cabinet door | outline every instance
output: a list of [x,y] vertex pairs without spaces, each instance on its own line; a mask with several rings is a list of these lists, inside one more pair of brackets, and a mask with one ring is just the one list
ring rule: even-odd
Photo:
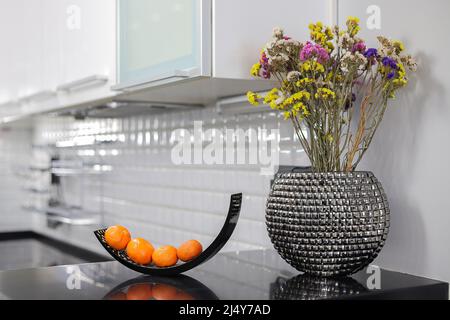
[[40,62],[42,57],[41,43],[42,33],[42,15],[41,0],[32,1],[18,0],[2,0],[0,3],[0,19],[1,23],[0,34],[2,45],[0,52],[0,103],[12,100],[16,100],[40,90],[42,85],[41,78]]
[[53,2],[59,12],[55,18],[58,22],[62,31],[61,42],[62,58],[63,62],[61,70],[63,83],[66,83],[85,79],[95,76],[101,76],[115,81],[115,74],[115,2],[111,0],[59,0]]
[[61,1],[57,0],[42,0],[43,15],[42,28],[42,59],[41,63],[42,69],[42,80],[45,87],[49,89],[53,90],[64,81],[62,69],[64,65],[63,58],[63,48],[62,43],[64,19],[64,11],[62,10]]
[[209,66],[208,50],[210,39],[210,0],[118,0],[118,8],[119,68],[119,87],[124,87],[136,85],[151,81],[181,76],[210,75]]

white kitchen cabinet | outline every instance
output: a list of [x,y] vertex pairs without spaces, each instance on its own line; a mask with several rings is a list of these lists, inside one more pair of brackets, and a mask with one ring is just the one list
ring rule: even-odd
[[14,106],[18,116],[56,110],[73,106],[94,104],[110,101],[115,94],[110,88],[116,81],[115,75],[116,57],[116,9],[115,0],[32,0],[5,0],[0,3],[5,7],[1,10],[2,20],[1,36],[5,43],[4,57],[0,61],[4,75],[0,76],[0,98],[6,102],[5,106]]
[[41,0],[32,1],[20,0],[2,0],[0,3],[0,19],[2,27],[0,29],[0,38],[2,42],[0,54],[0,104],[2,104],[2,108],[8,108],[10,113],[20,112],[20,105],[19,100],[39,90],[42,84],[42,73],[40,69],[40,64],[42,56],[42,52],[40,46],[41,40],[42,13]]
[[[61,68],[63,83],[68,83],[95,76],[101,76],[107,78],[113,82],[115,81],[115,6],[114,1],[108,0],[58,0],[59,14],[65,18],[61,20],[60,30],[62,30],[61,47],[63,64]],[[58,15],[55,19],[59,20]]]
[[169,0],[118,0],[118,51],[119,55],[118,64],[119,75],[118,84],[115,89],[124,91],[118,98],[126,100],[171,102],[175,103],[208,104],[220,98],[244,93],[248,90],[266,90],[272,85],[269,81],[251,79],[250,68],[258,60],[261,47],[270,39],[273,28],[278,26],[284,28],[286,33],[300,40],[305,40],[309,37],[308,24],[317,21],[330,22],[332,17],[332,0],[305,1],[280,0],[275,2],[267,0]]
[[56,88],[58,95],[59,105],[65,107],[93,102],[99,99],[108,99],[114,94],[110,89],[111,85],[115,83],[115,52],[116,48],[115,41],[115,2],[110,0],[63,0],[53,1],[52,5],[56,7],[57,14],[50,18],[59,25],[60,34],[58,41],[61,64],[58,68],[58,84]]
[[118,0],[119,80],[122,86],[130,86],[153,80],[167,79],[172,77],[210,75],[209,51],[210,47],[210,21],[211,2],[207,0],[174,0],[170,1],[158,0]]
[[308,38],[308,23],[316,21],[330,22],[332,15],[331,6],[334,0],[281,0],[274,2],[267,0],[101,0],[4,0],[0,4],[9,3],[0,11],[3,18],[1,36],[8,44],[2,54],[8,58],[0,59],[3,73],[0,78],[6,84],[0,86],[0,102],[18,100],[19,109],[27,114],[55,111],[67,108],[91,106],[103,104],[113,101],[141,101],[180,105],[207,105],[221,98],[241,95],[249,90],[262,91],[269,89],[274,83],[261,79],[252,79],[249,72],[252,64],[258,61],[261,47],[269,40],[274,27],[279,26],[285,29],[287,35],[303,40]]

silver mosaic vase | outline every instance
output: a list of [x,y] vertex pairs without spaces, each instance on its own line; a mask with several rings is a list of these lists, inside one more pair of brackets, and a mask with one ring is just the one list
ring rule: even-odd
[[348,173],[334,172],[319,173],[311,172],[277,173],[266,206],[266,225],[271,240],[275,248],[283,259],[298,270],[311,275],[328,277],[349,275],[363,269],[376,258],[384,244],[388,233],[390,222],[388,201],[381,184],[372,172],[352,172]]

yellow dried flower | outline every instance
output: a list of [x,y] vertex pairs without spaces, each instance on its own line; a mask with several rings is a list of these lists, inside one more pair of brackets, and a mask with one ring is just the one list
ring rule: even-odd
[[350,25],[354,26],[359,24],[360,21],[358,17],[353,16],[349,16],[348,18],[347,16],[347,20],[346,22],[347,26]]
[[333,91],[327,88],[319,88],[316,93],[315,96],[316,99],[330,100],[335,99],[336,95]]
[[314,83],[315,80],[310,78],[304,78],[302,79],[301,79],[296,82],[296,86],[299,87],[304,87],[309,84],[312,83]]
[[359,22],[359,18],[351,16],[347,18],[346,24],[348,29],[348,33],[353,37],[354,36],[360,31]]
[[291,116],[291,112],[290,111],[286,111],[285,113],[284,111],[284,119],[286,120],[290,118]]
[[251,75],[255,77],[259,76],[260,68],[261,70],[261,64],[259,63],[257,63],[253,65],[251,69]]
[[326,35],[330,40],[334,38],[334,35],[332,29],[329,27],[328,26],[325,30],[325,33]]
[[296,114],[301,111],[302,113],[302,118],[305,117],[309,116],[310,114],[309,110],[308,110],[306,105],[304,103],[300,102],[293,106],[293,111],[297,112],[296,113]]
[[278,88],[273,88],[272,90],[268,92],[264,98],[264,103],[266,104],[270,104],[279,98],[279,92]]
[[332,142],[334,141],[334,138],[333,137],[329,132],[325,137],[327,141]]
[[262,97],[256,93],[251,91],[249,91],[247,92],[247,96],[248,102],[252,105],[257,106],[259,105],[259,101]]
[[393,45],[397,52],[398,53],[400,53],[405,50],[404,45],[401,41],[398,40],[396,40],[392,42]]
[[302,64],[302,71],[306,72],[313,71],[313,72],[315,71],[320,73],[324,73],[325,71],[324,66],[318,62],[316,61],[307,61]]
[[283,108],[288,107],[297,103],[298,102],[302,101],[300,100],[304,100],[306,101],[310,99],[310,95],[308,92],[304,91],[300,91],[290,96],[283,101],[282,106]]

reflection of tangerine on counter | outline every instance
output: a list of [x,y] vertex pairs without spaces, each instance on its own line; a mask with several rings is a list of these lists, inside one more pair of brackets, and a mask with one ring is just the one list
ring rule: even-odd
[[160,283],[155,284],[151,283],[138,283],[130,286],[128,288],[125,292],[121,291],[115,293],[107,297],[107,299],[116,301],[119,300],[195,300],[194,296],[184,291],[179,289],[172,285]]
[[124,250],[127,246],[131,239],[131,237],[130,233],[126,228],[122,226],[116,225],[117,226],[112,226],[107,229],[104,236],[107,243],[109,245],[113,248],[117,250]]
[[136,263],[143,265],[146,265],[152,262],[152,256],[154,252],[154,249],[150,242],[141,238],[137,238],[130,241],[126,249],[126,252],[129,258]]
[[175,297],[174,301],[175,300],[195,300],[195,298],[191,295],[183,291],[179,291]]
[[108,297],[108,300],[112,300],[116,301],[127,300],[127,295],[123,292],[118,292]]
[[177,250],[177,255],[180,260],[186,262],[192,260],[201,254],[202,250],[203,250],[202,246],[199,241],[195,240],[189,240],[180,245],[178,249]]
[[174,265],[178,262],[177,250],[175,247],[168,245],[160,247],[153,252],[152,259],[154,264],[159,267],[169,267]]
[[136,284],[129,287],[126,296],[127,300],[149,300],[153,298],[153,292],[152,285],[150,284],[143,283],[139,284]]
[[155,284],[153,288],[153,297],[157,300],[175,300],[178,294],[178,290],[173,286],[165,284]]

